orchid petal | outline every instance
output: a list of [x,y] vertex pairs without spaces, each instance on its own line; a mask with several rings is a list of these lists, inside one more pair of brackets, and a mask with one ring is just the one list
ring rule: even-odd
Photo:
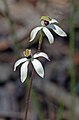
[[50,44],[54,42],[54,38],[50,31],[45,27],[43,27],[43,31],[47,37],[50,43]]
[[56,25],[54,25],[55,29],[52,30],[58,34],[58,35],[63,36],[67,36],[67,35],[61,28]]
[[54,19],[53,19],[49,21],[50,24],[54,23],[58,23],[58,21]]
[[49,60],[49,58],[47,54],[43,52],[37,52],[39,53],[35,53],[33,56],[33,58],[42,57],[47,58],[45,59]]
[[54,24],[50,24],[52,25],[48,25],[48,28],[52,29],[54,32],[60,36],[65,37],[63,36],[67,36],[67,35],[61,28]]
[[27,58],[23,58],[19,59],[19,60],[15,62],[14,67],[14,71],[15,71],[17,66],[19,66],[19,65],[27,60]]
[[21,82],[23,83],[27,77],[27,74],[29,61],[26,61],[26,62],[22,64],[21,69]]
[[31,37],[30,42],[34,40],[36,36],[37,33],[39,33],[37,32],[43,28],[42,27],[38,27],[34,28],[31,32],[30,39]]
[[39,76],[43,78],[44,76],[44,70],[42,65],[40,61],[36,59],[33,59],[32,62],[33,65],[35,70]]

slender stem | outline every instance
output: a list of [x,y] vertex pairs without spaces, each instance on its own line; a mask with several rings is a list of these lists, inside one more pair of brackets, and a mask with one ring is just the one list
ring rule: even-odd
[[38,51],[40,51],[42,43],[42,37],[43,39],[42,31],[40,31],[41,34],[40,35],[38,47]]
[[26,98],[26,105],[25,116],[25,120],[27,120],[27,115],[29,107],[29,102],[30,96],[32,85],[33,78],[34,74],[34,69],[33,69],[30,81],[29,89],[28,90]]
[[7,1],[8,0],[3,0],[4,8],[4,14],[7,19],[9,25],[10,31],[11,36],[14,41],[14,44],[16,52],[19,52],[17,51],[21,49],[21,46],[18,44],[16,35],[14,29],[14,23],[10,15],[10,14],[9,10],[10,12],[9,7]]
[[75,118],[75,108],[76,100],[75,102],[76,98],[75,100],[76,94],[75,89],[76,81],[75,68],[74,58],[75,52],[75,28],[74,30],[75,26],[73,25],[75,25],[74,21],[75,22],[74,18],[75,16],[76,5],[75,0],[71,0],[72,9],[72,13],[70,19],[70,51],[72,63],[71,64],[70,74],[71,80],[70,84],[71,86],[70,85],[71,89],[72,100],[71,103],[71,109],[70,120],[75,120],[74,116]]
[[[26,99],[26,106],[25,115],[25,119],[23,120],[27,120],[27,116],[29,108],[29,102],[31,91],[33,78],[34,76],[34,70],[33,68],[32,74],[30,79],[30,83],[27,94]],[[40,51],[42,42],[42,32],[41,32],[39,40],[38,49],[38,51]]]
[[58,116],[58,120],[62,120],[62,118],[64,110],[64,103],[62,102],[61,101],[60,106]]

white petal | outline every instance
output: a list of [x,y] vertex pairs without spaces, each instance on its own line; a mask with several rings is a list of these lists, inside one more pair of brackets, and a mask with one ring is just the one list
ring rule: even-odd
[[33,58],[42,57],[47,58],[45,59],[49,60],[49,58],[47,54],[43,52],[37,52],[39,53],[35,53],[33,56]]
[[50,20],[52,21],[49,21],[50,25],[52,23],[58,23],[58,21],[54,19]]
[[33,65],[35,70],[39,76],[43,78],[44,76],[44,70],[42,65],[40,61],[36,59],[33,59],[32,62]]
[[23,58],[19,59],[19,60],[15,62],[14,67],[14,72],[16,69],[16,67],[27,60],[27,58]]
[[21,69],[21,78],[22,84],[24,82],[27,77],[27,74],[29,61],[26,61],[26,62],[22,64]]
[[30,42],[34,40],[36,36],[37,33],[39,33],[37,32],[43,28],[42,27],[38,27],[34,28],[31,32],[30,39],[31,37]]
[[58,35],[63,37],[68,35],[61,29],[61,28],[56,25],[55,24],[53,28],[52,28],[54,32],[58,34]]
[[50,44],[54,42],[54,38],[50,31],[45,27],[43,27],[43,31],[47,37],[50,43]]

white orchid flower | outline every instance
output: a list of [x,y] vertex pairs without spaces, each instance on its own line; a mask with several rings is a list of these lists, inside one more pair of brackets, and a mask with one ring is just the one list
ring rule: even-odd
[[50,31],[51,28],[56,34],[58,34],[60,36],[64,37],[68,35],[57,25],[54,23],[58,23],[58,21],[54,19],[49,18],[51,17],[46,16],[42,16],[40,20],[41,20],[41,26],[34,28],[31,32],[30,38],[30,42],[34,40],[37,34],[40,30],[42,30],[48,39],[48,40],[51,45],[54,41],[54,37]]
[[24,56],[26,57],[19,59],[19,60],[15,62],[14,67],[14,72],[16,70],[17,66],[20,66],[18,65],[22,64],[21,69],[20,73],[21,71],[21,81],[24,82],[27,77],[28,69],[28,64],[31,62],[36,72],[39,76],[43,78],[44,76],[44,69],[41,63],[37,58],[39,57],[43,57],[47,59],[48,61],[49,59],[46,53],[42,52],[35,53],[32,57],[32,55],[31,50],[27,49],[24,51]]

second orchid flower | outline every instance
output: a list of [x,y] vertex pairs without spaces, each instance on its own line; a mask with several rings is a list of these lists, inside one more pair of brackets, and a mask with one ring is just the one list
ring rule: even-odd
[[21,81],[24,82],[27,77],[28,69],[28,64],[31,63],[32,63],[33,66],[36,72],[39,76],[43,78],[44,76],[44,69],[41,63],[37,58],[39,57],[43,57],[47,59],[48,61],[49,59],[46,53],[42,52],[38,52],[33,55],[32,56],[31,50],[27,49],[24,51],[24,55],[25,57],[20,59],[16,61],[14,67],[14,72],[16,70],[17,66],[20,66],[18,65],[22,64],[21,69]]
[[68,35],[57,25],[55,24],[59,22],[54,19],[49,18],[51,17],[46,16],[42,16],[40,20],[41,22],[41,26],[34,28],[31,33],[30,37],[30,41],[33,41],[35,38],[37,34],[41,29],[42,31],[46,36],[47,37],[50,44],[52,44],[54,40],[54,37],[50,31],[50,29],[54,31],[54,32],[60,36],[64,37]]

